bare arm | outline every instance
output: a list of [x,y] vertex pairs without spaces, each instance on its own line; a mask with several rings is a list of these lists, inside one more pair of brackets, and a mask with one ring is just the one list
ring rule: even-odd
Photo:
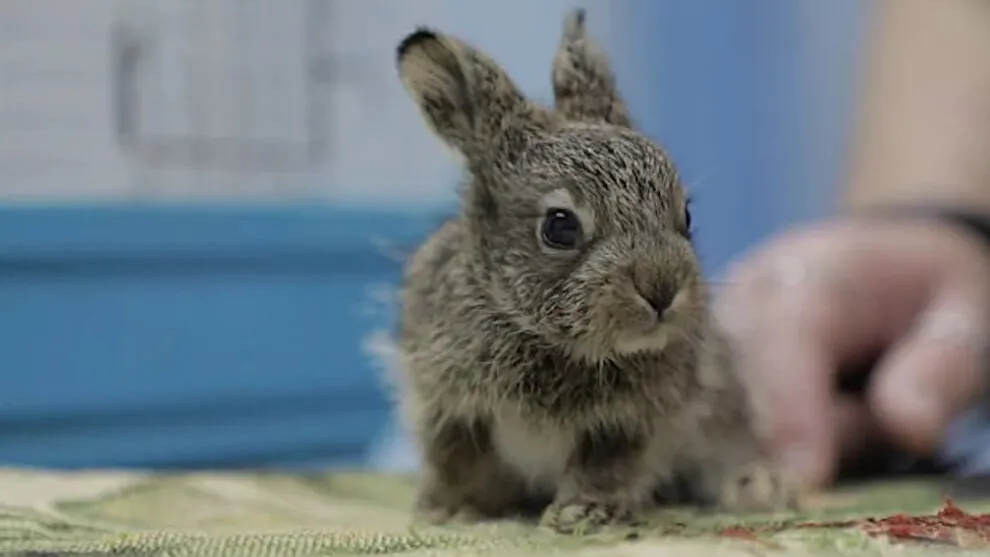
[[876,0],[873,28],[867,39],[863,80],[864,89],[857,120],[858,134],[854,141],[845,205],[854,209],[889,203],[929,201],[990,209],[990,0]]

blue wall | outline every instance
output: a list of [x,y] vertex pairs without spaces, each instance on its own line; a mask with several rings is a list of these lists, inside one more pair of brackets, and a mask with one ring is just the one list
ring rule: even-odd
[[666,146],[680,169],[693,199],[699,249],[710,273],[719,273],[729,259],[783,225],[807,214],[804,204],[809,193],[801,164],[806,139],[803,135],[802,73],[799,9],[802,0],[753,0],[746,2],[727,0],[663,1],[631,0],[629,49],[636,58],[634,67],[625,66],[624,80],[630,83],[629,103],[644,129]]
[[360,348],[370,329],[390,326],[390,315],[374,308],[372,287],[397,283],[401,265],[381,252],[376,240],[414,243],[438,222],[436,216],[308,207],[94,207],[0,209],[0,347],[3,387],[0,391],[0,463],[68,467],[103,466],[151,466],[158,467],[359,465],[373,437],[387,424],[389,411],[378,374]]

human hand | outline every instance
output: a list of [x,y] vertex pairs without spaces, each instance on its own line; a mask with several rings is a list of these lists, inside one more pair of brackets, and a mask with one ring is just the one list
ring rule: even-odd
[[[810,486],[819,487],[831,481],[840,460],[883,438],[919,456],[936,452],[948,427],[988,387],[987,344],[990,333],[990,250],[950,224],[908,219],[869,221],[839,221],[811,226],[779,236],[729,269],[726,283],[715,304],[717,316],[737,346],[740,371],[754,388],[760,411],[765,413],[769,446],[783,465]],[[838,377],[873,361],[878,361],[864,396],[856,397],[837,391]]]

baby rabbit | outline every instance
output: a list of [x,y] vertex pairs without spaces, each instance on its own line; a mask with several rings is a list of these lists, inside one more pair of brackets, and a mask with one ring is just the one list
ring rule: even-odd
[[432,130],[463,157],[467,172],[460,215],[444,224],[409,260],[404,276],[400,332],[402,407],[424,458],[416,507],[420,514],[440,522],[454,517],[496,518],[543,508],[543,523],[563,532],[637,521],[672,486],[686,484],[691,500],[735,511],[771,510],[791,505],[793,492],[762,455],[749,395],[732,372],[724,344],[710,319],[705,286],[690,236],[691,221],[686,195],[673,164],[659,146],[636,131],[603,51],[586,35],[583,10],[569,13],[552,71],[555,108],[529,101],[494,60],[457,38],[423,27],[408,35],[397,48],[398,73]]

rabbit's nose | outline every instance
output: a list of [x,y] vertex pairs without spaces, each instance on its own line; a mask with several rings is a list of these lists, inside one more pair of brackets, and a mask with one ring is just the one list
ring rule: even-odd
[[676,295],[677,294],[675,290],[670,288],[661,288],[654,291],[652,294],[643,296],[656,313],[658,317],[662,317],[666,311],[671,306]]

